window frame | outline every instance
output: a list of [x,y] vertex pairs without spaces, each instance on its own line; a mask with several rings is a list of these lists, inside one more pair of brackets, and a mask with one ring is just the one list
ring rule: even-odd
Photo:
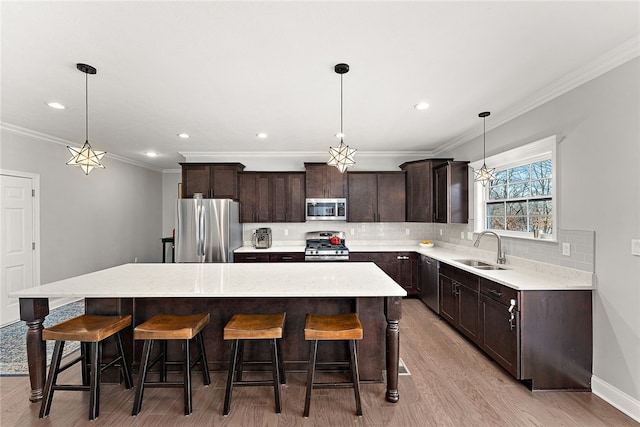
[[[557,139],[555,134],[537,141],[520,146],[486,158],[487,166],[500,171],[544,160],[552,160],[551,184],[552,220],[553,226],[551,234],[542,235],[534,240],[557,241],[558,226],[557,203],[558,196],[557,173]],[[478,233],[486,230],[486,204],[488,200],[488,187],[483,186],[481,182],[473,182],[472,186],[474,195],[474,232]],[[489,229],[501,236],[526,239],[534,239],[533,233],[527,232]],[[481,159],[470,164],[474,170],[480,168],[485,161]]]

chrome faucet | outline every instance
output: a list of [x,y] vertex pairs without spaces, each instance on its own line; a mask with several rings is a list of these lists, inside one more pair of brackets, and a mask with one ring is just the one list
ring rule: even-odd
[[480,242],[481,237],[487,234],[491,234],[497,237],[497,264],[506,264],[506,259],[505,254],[502,250],[501,245],[501,236],[492,231],[486,230],[480,233],[474,243],[474,247],[478,247]]

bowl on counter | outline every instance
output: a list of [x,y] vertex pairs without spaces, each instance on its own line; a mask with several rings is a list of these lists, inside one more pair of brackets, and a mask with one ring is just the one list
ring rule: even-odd
[[434,243],[419,243],[419,246],[425,248],[430,248],[434,247]]

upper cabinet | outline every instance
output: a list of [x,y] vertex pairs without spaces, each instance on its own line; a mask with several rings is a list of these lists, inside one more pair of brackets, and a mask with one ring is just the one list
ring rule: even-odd
[[409,222],[433,222],[433,198],[432,169],[454,159],[425,159],[403,163],[400,168],[406,172],[406,180],[407,216],[406,220]]
[[244,172],[239,174],[240,222],[304,222],[305,183],[305,174],[301,172]]
[[406,181],[405,172],[348,172],[348,199],[347,214],[349,222],[404,222],[406,218]]
[[468,161],[448,161],[437,167],[433,168],[433,222],[448,223],[468,223]]
[[244,169],[244,165],[237,163],[181,163],[182,169],[182,198],[192,198],[195,193],[202,193],[203,197],[208,198],[228,198],[236,200],[239,198],[238,187],[238,173]]
[[336,167],[327,165],[326,163],[305,163],[306,177],[306,198],[343,198],[347,197],[347,173],[341,173]]

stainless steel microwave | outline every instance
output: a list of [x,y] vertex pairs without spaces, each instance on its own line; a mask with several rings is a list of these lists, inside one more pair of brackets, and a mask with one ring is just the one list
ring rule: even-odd
[[346,198],[307,198],[305,203],[306,219],[307,221],[318,220],[347,220],[346,207]]

